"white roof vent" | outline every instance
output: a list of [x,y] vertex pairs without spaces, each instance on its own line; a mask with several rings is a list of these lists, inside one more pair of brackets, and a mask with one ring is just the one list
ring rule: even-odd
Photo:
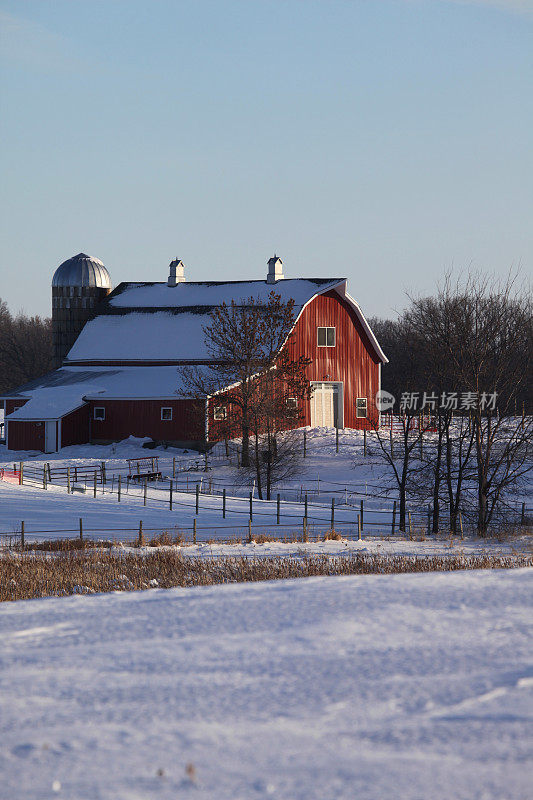
[[185,282],[184,270],[185,266],[181,260],[176,258],[170,263],[169,268],[169,275],[167,285],[170,287],[175,287],[178,283]]
[[281,259],[275,255],[268,260],[268,267],[267,284],[272,284],[276,283],[276,281],[284,279],[283,270],[283,263]]

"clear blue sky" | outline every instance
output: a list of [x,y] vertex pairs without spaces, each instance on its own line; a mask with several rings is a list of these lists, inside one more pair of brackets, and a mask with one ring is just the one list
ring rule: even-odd
[[14,310],[50,314],[50,277],[59,263],[80,250],[103,259],[115,284],[123,280],[166,280],[170,260],[177,255],[186,263],[189,280],[261,278],[274,251],[284,259],[286,276],[348,276],[350,289],[368,315],[389,316],[404,305],[404,291],[431,292],[445,270],[474,267],[503,275],[519,265],[526,276],[533,268],[532,138],[533,134],[533,0],[456,1],[448,0],[225,0],[0,0],[1,44],[1,163],[0,294]]

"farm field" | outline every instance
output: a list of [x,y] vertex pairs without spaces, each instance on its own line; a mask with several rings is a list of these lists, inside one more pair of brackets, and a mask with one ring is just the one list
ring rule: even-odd
[[295,800],[444,799],[525,800],[529,797],[533,692],[531,661],[531,570],[495,570],[447,574],[346,577],[59,598],[3,604],[0,613],[2,714],[0,718],[2,797],[43,800],[56,796],[100,800],[119,798],[291,798]]

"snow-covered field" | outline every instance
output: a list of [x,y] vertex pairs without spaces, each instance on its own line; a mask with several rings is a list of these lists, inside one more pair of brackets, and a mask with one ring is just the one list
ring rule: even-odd
[[[145,507],[141,487],[130,485],[127,494],[123,483],[120,504],[116,493],[117,482],[106,484],[104,496],[99,484],[97,497],[93,498],[90,485],[86,494],[67,495],[64,474],[62,486],[49,485],[46,492],[37,484],[22,487],[0,482],[0,533],[10,534],[19,531],[23,520],[28,540],[39,530],[39,537],[76,536],[81,516],[86,538],[132,539],[141,521],[147,535],[163,530],[180,531],[191,538],[194,518],[198,525],[197,541],[247,535],[249,508],[247,496],[252,486],[233,485],[238,470],[222,458],[223,444],[210,459],[210,471],[177,472],[171,513],[168,504],[169,481],[149,486]],[[357,536],[357,516],[362,499],[365,507],[363,539],[382,538],[390,532],[393,495],[384,497],[386,487],[391,485],[390,476],[378,453],[374,434],[367,434],[368,452],[364,459],[362,431],[343,431],[339,437],[339,453],[336,452],[334,432],[324,429],[308,430],[307,458],[302,459],[301,474],[282,488],[281,525],[276,526],[276,502],[258,501],[255,490],[253,533],[286,536],[302,531],[303,505],[299,500],[305,491],[309,491],[308,526],[312,538],[330,528],[331,499],[335,499],[335,526],[350,537]],[[77,466],[105,462],[108,477],[120,470],[124,481],[127,458],[159,456],[163,475],[172,475],[173,458],[177,469],[191,462],[204,460],[198,454],[172,448],[149,450],[142,448],[142,440],[132,439],[106,446],[83,445],[64,449],[58,454],[14,453],[0,445],[0,468],[23,460],[29,474],[31,468],[42,470],[47,461],[53,466]],[[201,481],[205,492],[212,482],[216,492],[226,485],[228,497],[226,519],[222,515],[222,499],[220,495],[201,494],[199,516],[195,514],[194,486]],[[424,509],[417,513],[413,507],[413,527],[420,532],[426,529],[427,515]],[[186,488],[187,481],[190,492],[178,491]],[[519,520],[519,507],[514,513]]]
[[[352,509],[337,509],[336,520],[346,524],[336,525],[344,536],[354,537],[343,541],[312,541],[308,544],[293,544],[281,542],[245,543],[248,537],[248,502],[241,499],[227,500],[227,518],[222,519],[221,499],[201,496],[196,546],[192,545],[192,525],[195,517],[194,495],[178,493],[174,494],[174,510],[170,512],[165,504],[153,502],[144,507],[142,497],[124,497],[119,505],[116,496],[68,495],[64,487],[49,486],[47,491],[27,486],[22,487],[0,482],[1,524],[4,544],[17,537],[24,519],[26,541],[61,538],[77,538],[81,516],[85,539],[112,539],[118,542],[130,542],[137,538],[140,519],[143,523],[143,533],[148,540],[162,531],[179,534],[187,541],[182,551],[190,556],[237,555],[266,556],[295,554],[300,552],[336,555],[357,551],[362,552],[427,555],[491,552],[495,553],[531,550],[533,537],[526,535],[501,541],[490,539],[447,537],[410,538],[403,534],[389,535],[385,524],[381,534],[373,528],[362,533],[361,541],[357,540]],[[280,528],[276,524],[276,506],[274,502],[255,501],[255,519],[252,531],[254,535],[266,534],[290,538],[302,534],[301,509],[297,504],[284,503]],[[328,508],[324,506],[321,511],[315,507],[315,512],[320,514],[325,522],[309,524],[310,540],[328,528]],[[218,539],[238,539],[236,544],[212,544]]]
[[533,667],[531,661],[531,569],[529,570],[329,578],[49,599],[4,604],[0,610],[1,639],[0,797],[19,800],[42,800],[59,797],[81,800],[145,800],[151,798],[337,800],[427,800],[525,800],[531,796],[531,755],[533,704]]

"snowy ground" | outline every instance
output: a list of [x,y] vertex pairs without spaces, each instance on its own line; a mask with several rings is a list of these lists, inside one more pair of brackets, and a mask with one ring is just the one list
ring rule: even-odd
[[[0,482],[0,496],[2,539],[5,545],[19,533],[24,519],[26,542],[59,538],[76,538],[79,534],[79,518],[83,518],[83,531],[86,539],[112,539],[118,542],[130,542],[137,538],[140,519],[147,540],[163,531],[180,534],[188,543],[182,550],[188,555],[250,555],[254,556],[289,555],[300,551],[335,555],[354,551],[399,554],[435,555],[464,553],[530,551],[533,546],[533,536],[512,537],[504,541],[490,539],[447,537],[408,537],[402,534],[389,535],[385,524],[381,533],[374,527],[363,531],[361,541],[357,540],[358,533],[354,521],[353,508],[336,509],[336,527],[349,541],[312,542],[306,545],[271,542],[260,544],[242,544],[248,537],[248,501],[241,499],[228,499],[226,520],[222,518],[221,498],[201,496],[197,527],[197,546],[192,545],[192,524],[195,517],[194,495],[175,493],[173,512],[169,511],[167,504],[149,498],[144,508],[142,496],[124,496],[119,504],[116,495],[69,495],[64,487],[50,486],[47,491],[29,486],[22,487]],[[282,503],[281,526],[276,526],[276,503],[254,501],[255,514],[252,534],[292,537],[302,535],[301,509],[296,503]],[[329,528],[329,508],[314,506],[308,531],[311,540]],[[212,544],[213,540],[238,538],[239,544]]]
[[41,800],[57,797],[88,800],[134,800],[182,798],[318,800],[441,800],[525,800],[531,796],[530,768],[533,703],[533,667],[531,661],[531,570],[330,578],[38,600],[3,605],[0,611],[1,636],[0,797]]
[[[86,538],[131,538],[138,529],[140,519],[147,534],[162,530],[179,530],[191,538],[195,509],[194,486],[201,481],[204,493],[213,486],[214,495],[201,494],[197,541],[247,535],[249,511],[247,496],[252,486],[234,486],[237,469],[224,460],[224,445],[218,445],[210,459],[210,471],[179,471],[181,467],[203,462],[203,457],[194,452],[169,448],[149,450],[142,447],[143,440],[132,439],[106,446],[85,445],[67,448],[56,454],[14,453],[0,445],[0,467],[23,461],[29,474],[31,468],[41,470],[47,461],[53,466],[77,466],[105,462],[109,480],[104,497],[99,484],[97,498],[93,499],[90,486],[86,495],[67,495],[65,487],[49,486],[46,492],[39,485],[19,487],[0,481],[0,533],[13,534],[24,520],[28,540],[38,531],[44,532],[39,538],[76,535],[81,516]],[[281,526],[277,528],[275,502],[259,502],[255,490],[253,532],[287,536],[302,531],[303,503],[297,502],[307,490],[309,497],[308,519],[311,538],[330,528],[331,498],[335,499],[335,526],[349,537],[357,537],[357,517],[362,499],[365,507],[363,538],[381,538],[391,530],[393,495],[384,497],[384,488],[390,484],[390,474],[379,456],[374,433],[367,436],[367,458],[363,454],[363,432],[348,430],[340,433],[338,454],[333,430],[316,429],[307,431],[307,458],[303,459],[299,477],[277,489],[282,495]],[[163,475],[171,475],[175,458],[176,477],[172,513],[168,507],[168,481],[149,488],[146,508],[143,504],[141,487],[130,485],[128,495],[123,485],[120,505],[116,494],[117,482],[111,483],[111,476],[121,471],[123,482],[127,469],[127,458],[159,456]],[[413,528],[420,533],[427,528],[427,515],[423,508],[418,514],[413,507]],[[225,485],[228,496],[226,519],[222,518],[222,499],[218,494]],[[516,511],[517,520],[521,517],[518,504]],[[424,447],[430,447],[431,434]],[[176,491],[185,489],[188,483],[190,492]],[[109,494],[114,485],[115,495]],[[228,499],[239,494],[241,498]]]

